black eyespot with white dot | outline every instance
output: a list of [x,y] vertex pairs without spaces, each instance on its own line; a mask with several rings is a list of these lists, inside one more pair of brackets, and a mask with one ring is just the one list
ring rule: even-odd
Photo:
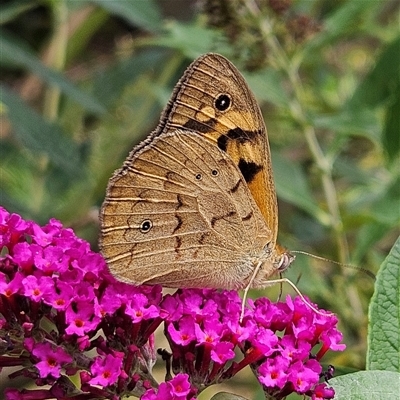
[[199,173],[195,175],[195,179],[200,181],[201,179],[202,181],[202,175],[203,174]]
[[139,227],[140,232],[143,233],[147,233],[152,229],[153,225],[151,220],[145,220],[143,221],[142,221]]
[[219,175],[219,171],[215,169],[211,171],[211,172],[213,176],[218,176]]
[[219,94],[215,101],[215,108],[220,111],[222,112],[226,111],[230,108],[231,104],[231,99],[229,95],[225,94]]

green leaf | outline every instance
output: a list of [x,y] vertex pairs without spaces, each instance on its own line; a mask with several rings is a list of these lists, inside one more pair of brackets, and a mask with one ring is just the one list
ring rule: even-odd
[[324,224],[329,223],[329,218],[324,211],[320,209],[313,199],[308,186],[307,180],[300,166],[293,161],[289,161],[283,157],[278,153],[274,152],[272,160],[274,175],[278,197],[284,199],[290,203],[295,205],[304,210]]
[[394,97],[398,94],[400,86],[400,76],[399,72],[400,58],[400,37],[398,37],[390,43],[377,59],[377,61],[373,69],[369,72],[356,90],[352,98],[347,105],[355,111],[360,105],[364,106],[375,107],[381,105],[386,101]]
[[323,22],[322,31],[312,40],[305,46],[305,58],[309,55],[314,56],[316,54],[320,54],[320,49],[327,45],[331,46],[335,44],[335,42],[344,37],[348,40],[349,34],[358,29],[360,24],[362,24],[363,19],[366,14],[372,11],[375,7],[379,6],[379,2],[372,0],[365,0],[361,1],[351,1],[340,3],[338,1],[338,8]]
[[136,26],[147,31],[158,32],[163,23],[161,14],[157,5],[153,0],[137,1],[115,0],[92,0],[92,2],[102,7],[112,13],[121,17]]
[[42,78],[44,82],[58,87],[61,91],[72,99],[80,104],[86,109],[96,114],[105,112],[103,105],[98,102],[94,97],[81,90],[67,79],[61,74],[45,66],[30,50],[28,44],[8,33],[0,31],[1,63],[12,64],[30,71]]
[[[68,65],[76,58],[80,56],[90,49],[91,47],[90,41],[93,37],[108,21],[110,16],[105,9],[97,8],[92,10],[82,23],[77,28],[68,39],[66,55],[66,60]],[[76,1],[72,0],[75,5]]]
[[[0,199],[0,204],[7,209],[12,210],[21,214],[26,215],[26,203],[32,201],[31,196],[29,196],[27,188],[31,186],[33,170],[31,163],[29,163],[28,157],[20,157],[20,151],[12,144],[2,140],[0,143]],[[14,162],[18,159],[18,163]],[[16,185],[17,189],[15,190]]]
[[17,17],[22,13],[23,13],[33,8],[39,7],[36,1],[26,1],[22,2],[18,0],[17,1],[9,2],[0,6],[0,25],[6,24],[11,21]]
[[312,124],[317,128],[328,129],[344,135],[351,136],[357,135],[364,136],[375,142],[380,142],[380,133],[381,129],[378,117],[373,111],[365,109],[353,110],[349,111],[346,109],[339,113],[332,115],[323,115],[319,114],[312,119]]
[[210,400],[247,400],[246,398],[238,395],[226,392],[220,392],[213,395]]
[[398,399],[400,391],[400,374],[395,372],[387,371],[362,371],[354,373],[340,376],[329,381],[330,385],[335,389],[335,400],[379,400]]
[[123,91],[127,87],[147,71],[151,71],[164,60],[165,55],[164,51],[149,49],[137,54],[132,57],[112,66],[108,69],[95,77],[94,86],[94,92],[97,98],[102,98],[104,103],[107,108],[110,108],[119,97]]
[[[371,300],[369,311],[368,344],[367,363],[367,369],[372,370],[400,371],[400,268],[400,237],[399,237],[385,260],[381,266],[377,276],[374,295]],[[397,396],[400,392],[398,388]],[[380,397],[383,398],[391,398],[389,397]],[[399,378],[396,382],[400,382]]]
[[385,223],[389,226],[394,226],[400,223],[400,209],[399,205],[400,191],[400,177],[392,181],[388,186],[380,195],[376,200],[370,204],[370,214],[379,222]]
[[148,39],[145,44],[152,45],[161,46],[178,50],[188,58],[192,60],[211,50],[218,52],[218,43],[224,43],[225,55],[229,48],[225,43],[226,41],[222,33],[219,31],[191,24],[178,23],[172,22],[166,25],[166,31],[163,35]]
[[370,251],[379,240],[383,238],[388,231],[388,226],[385,224],[379,223],[372,221],[374,222],[364,223],[357,231],[357,236],[356,245],[352,253],[352,262],[355,265],[361,265],[362,258]]
[[59,125],[45,121],[41,116],[28,106],[24,102],[20,97],[13,93],[3,86],[0,86],[1,94],[1,101],[6,105],[5,113],[11,122],[13,128],[17,137],[22,144],[24,146],[37,155],[46,155],[53,164],[63,169],[67,174],[74,175],[79,175],[82,167],[78,145],[67,136]]
[[271,69],[265,69],[257,73],[245,73],[243,74],[248,84],[251,88],[255,95],[257,99],[267,101],[279,106],[285,106],[289,103],[289,99],[282,85],[282,79],[277,72]]
[[388,106],[386,112],[385,124],[382,137],[382,143],[390,161],[393,161],[400,151],[400,140],[399,136],[400,128],[400,118],[399,114],[400,106],[400,85],[399,85],[396,92],[393,97],[394,97],[393,101]]

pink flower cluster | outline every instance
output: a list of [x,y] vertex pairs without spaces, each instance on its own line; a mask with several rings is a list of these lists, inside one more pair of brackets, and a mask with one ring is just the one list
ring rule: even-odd
[[[11,366],[20,368],[8,377],[24,376],[32,379],[37,386],[46,388],[31,390],[7,389],[5,395],[6,400],[62,398],[81,400],[94,398],[116,400],[128,395],[134,395],[145,400],[195,399],[196,394],[208,386],[229,379],[246,366],[250,366],[266,392],[276,399],[281,399],[294,391],[319,400],[333,398],[334,392],[319,378],[324,375],[319,361],[328,350],[343,351],[340,332],[336,328],[337,318],[329,314],[321,315],[314,312],[298,298],[274,304],[265,298],[251,302],[240,324],[241,300],[236,292],[205,289],[191,289],[179,290],[173,295],[162,295],[160,286],[135,287],[115,281],[108,271],[102,256],[91,251],[87,242],[76,237],[72,230],[63,228],[55,219],[43,227],[0,208],[0,368]],[[164,331],[170,345],[171,354],[163,355],[166,365],[166,382],[158,384],[152,375],[152,369],[157,359],[153,333],[162,322],[165,326]],[[79,388],[70,377],[79,374]]]
[[162,321],[160,303],[162,299],[161,286],[133,287],[116,281],[110,276],[102,256],[91,251],[88,243],[76,237],[72,230],[63,228],[60,222],[53,220],[43,227],[0,208],[0,343],[7,343],[6,350],[0,354],[0,367],[21,366],[20,370],[12,374],[11,378],[22,375],[33,379],[37,386],[50,385],[50,389],[36,391],[24,390],[18,393],[13,389],[6,391],[6,399],[35,399],[62,398],[77,389],[71,380],[64,378],[79,373],[81,384],[79,395],[70,398],[77,399],[95,398],[114,399],[130,393],[142,395],[154,380],[151,373],[156,358],[153,333]]
[[[281,399],[294,392],[310,396],[313,399],[333,399],[334,390],[319,382],[323,372],[319,361],[328,350],[340,351],[345,349],[345,345],[340,343],[342,335],[336,328],[337,318],[331,314],[321,315],[314,312],[299,298],[292,300],[289,295],[285,302],[273,303],[265,297],[251,302],[243,320],[240,324],[241,300],[235,291],[219,292],[211,289],[195,290],[186,289],[177,292],[172,296],[165,296],[161,307],[169,313],[165,319],[166,333],[172,352],[172,368],[175,373],[183,371],[191,377],[192,382],[199,388],[223,381],[230,378],[247,365],[253,369],[265,392],[275,399]],[[244,356],[238,363],[235,359],[235,348],[240,349]]]

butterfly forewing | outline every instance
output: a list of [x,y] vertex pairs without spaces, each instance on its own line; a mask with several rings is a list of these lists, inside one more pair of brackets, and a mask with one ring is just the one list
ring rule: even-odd
[[[200,57],[189,66],[181,79],[178,83],[153,135],[157,136],[180,129],[191,130],[208,139],[221,149],[227,153],[242,173],[251,193],[261,212],[267,225],[273,233],[273,241],[275,245],[278,227],[278,214],[275,188],[272,173],[270,152],[265,124],[258,103],[243,77],[237,69],[229,60],[218,54],[207,54]],[[220,99],[225,99],[223,104]]]

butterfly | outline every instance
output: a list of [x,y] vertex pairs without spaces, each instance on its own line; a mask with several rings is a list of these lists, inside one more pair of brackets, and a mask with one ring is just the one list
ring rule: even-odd
[[177,288],[211,288],[238,289],[269,286],[272,276],[285,270],[295,257],[277,244],[278,215],[276,194],[272,172],[270,152],[265,124],[258,104],[242,75],[232,63],[221,55],[210,53],[200,57],[189,66],[176,86],[155,130],[141,143],[132,150],[122,167],[115,172],[109,181],[105,199],[100,212],[100,248],[111,272],[117,279],[136,285],[146,284]]

